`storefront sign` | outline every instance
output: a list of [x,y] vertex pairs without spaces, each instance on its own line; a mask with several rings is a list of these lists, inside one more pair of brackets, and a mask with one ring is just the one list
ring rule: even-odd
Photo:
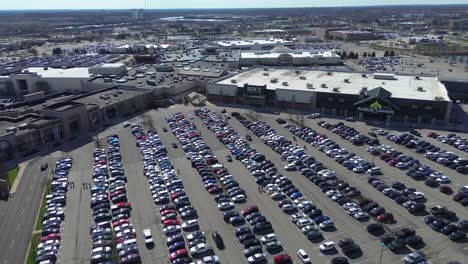
[[377,101],[374,101],[373,103],[368,106],[370,107],[358,107],[357,110],[359,111],[371,113],[376,114],[394,114],[395,112],[394,110],[389,107],[384,106]]

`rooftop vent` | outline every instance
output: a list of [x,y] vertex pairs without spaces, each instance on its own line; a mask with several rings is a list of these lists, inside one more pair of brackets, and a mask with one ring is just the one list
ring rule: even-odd
[[300,76],[301,81],[302,80],[306,80],[306,76]]
[[9,132],[16,132],[17,130],[17,128],[15,127],[10,127],[6,128],[6,131]]
[[340,92],[340,88],[338,87],[336,87],[332,89],[334,90],[332,91],[336,92]]
[[269,76],[269,73],[268,72],[264,72],[263,75],[264,76]]
[[28,123],[23,123],[19,125],[18,128],[19,130],[23,130],[27,128],[28,128]]
[[282,84],[284,86],[288,86],[288,82],[287,81],[283,81]]
[[268,68],[264,68],[264,71],[268,71]]
[[333,75],[332,72],[327,72],[327,75],[332,76]]
[[237,79],[231,79],[231,83],[235,84],[236,82],[237,84]]
[[367,78],[367,75],[366,74],[362,74],[363,79],[364,78]]
[[312,83],[307,83],[307,89],[316,89],[314,88]]
[[321,88],[327,88],[327,85],[324,83],[322,83],[321,86]]
[[274,78],[269,81],[272,83],[277,83],[278,81],[278,79],[276,78]]
[[416,81],[417,80],[421,80],[421,77],[419,76],[415,76]]
[[346,83],[349,83],[349,79],[344,79],[345,84]]
[[297,71],[294,72],[297,74],[301,74],[301,72],[297,70]]
[[420,86],[418,88],[417,86],[417,91],[421,92],[425,92],[424,88]]

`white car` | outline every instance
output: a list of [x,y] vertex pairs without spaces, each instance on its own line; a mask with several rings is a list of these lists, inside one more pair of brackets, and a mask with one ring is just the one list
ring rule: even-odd
[[151,231],[150,229],[144,229],[143,232],[145,244],[149,245],[154,243],[152,236]]
[[297,227],[298,226],[300,228],[304,227],[305,226],[313,224],[312,220],[311,220],[308,218],[304,218],[300,219],[295,223]]
[[297,214],[293,214],[290,218],[293,223],[296,223],[297,221],[306,217],[306,215],[302,213],[295,213]]
[[249,264],[253,264],[257,263],[261,261],[265,261],[266,259],[266,255],[263,253],[259,253],[255,254],[251,256],[247,259]]
[[443,184],[448,183],[450,183],[451,182],[449,177],[448,177],[444,175],[441,176],[436,179],[436,181]]
[[200,254],[208,251],[212,249],[204,243],[201,243],[196,245],[195,246],[190,248],[190,254],[193,255]]
[[219,206],[217,206],[220,211],[225,211],[230,210],[234,208],[234,204],[231,202],[223,202],[219,204],[217,205]]
[[237,195],[231,198],[234,203],[242,203],[246,201],[246,196],[242,194],[238,194],[240,195]]
[[305,251],[304,249],[299,249],[297,253],[298,258],[305,264],[311,263],[310,260],[309,256],[308,255]]
[[185,231],[189,229],[191,229],[199,226],[198,220],[194,219],[195,220],[189,220],[184,222],[181,227]]
[[211,255],[213,256],[205,256],[202,260],[204,264],[217,264],[221,263],[219,261],[219,257],[215,255]]
[[261,239],[262,244],[265,244],[272,241],[276,240],[277,238],[275,233],[269,233],[271,234],[264,235]]
[[328,241],[324,243],[322,243],[319,247],[320,251],[324,252],[328,251],[333,250],[335,249],[335,245],[333,241]]
[[270,197],[274,200],[281,200],[285,198],[286,197],[284,193],[280,192],[274,192],[270,194]]

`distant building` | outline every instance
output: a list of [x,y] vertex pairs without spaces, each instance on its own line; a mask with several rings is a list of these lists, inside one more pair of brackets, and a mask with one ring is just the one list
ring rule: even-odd
[[377,34],[376,36],[375,32],[370,31],[354,30],[336,30],[334,31],[330,31],[328,32],[329,38],[334,39],[344,40],[347,41],[353,41],[372,40],[377,39]]
[[104,64],[99,64],[92,67],[88,70],[90,75],[101,76],[110,76],[112,75],[117,76],[122,74],[126,72],[127,68],[125,64],[123,63],[102,63]]
[[241,40],[225,41],[221,41],[217,42],[218,47],[225,48],[235,49],[248,50],[270,50],[276,47],[280,46],[284,46],[293,49],[296,47],[296,42],[282,39],[269,39],[267,40]]
[[142,20],[144,17],[144,10],[142,9],[133,9],[132,12],[132,18],[136,20]]
[[261,51],[243,52],[240,54],[239,63],[240,66],[267,65],[272,66],[284,65],[299,66],[326,65],[335,65],[340,64],[340,56],[331,51],[275,51]]

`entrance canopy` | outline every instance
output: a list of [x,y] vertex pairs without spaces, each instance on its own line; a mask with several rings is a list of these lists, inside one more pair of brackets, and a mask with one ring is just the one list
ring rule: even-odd
[[357,111],[364,112],[375,114],[393,114],[401,109],[396,105],[389,101],[390,96],[391,97],[392,93],[381,87],[377,87],[367,92],[367,97],[353,104],[354,107],[357,107]]

